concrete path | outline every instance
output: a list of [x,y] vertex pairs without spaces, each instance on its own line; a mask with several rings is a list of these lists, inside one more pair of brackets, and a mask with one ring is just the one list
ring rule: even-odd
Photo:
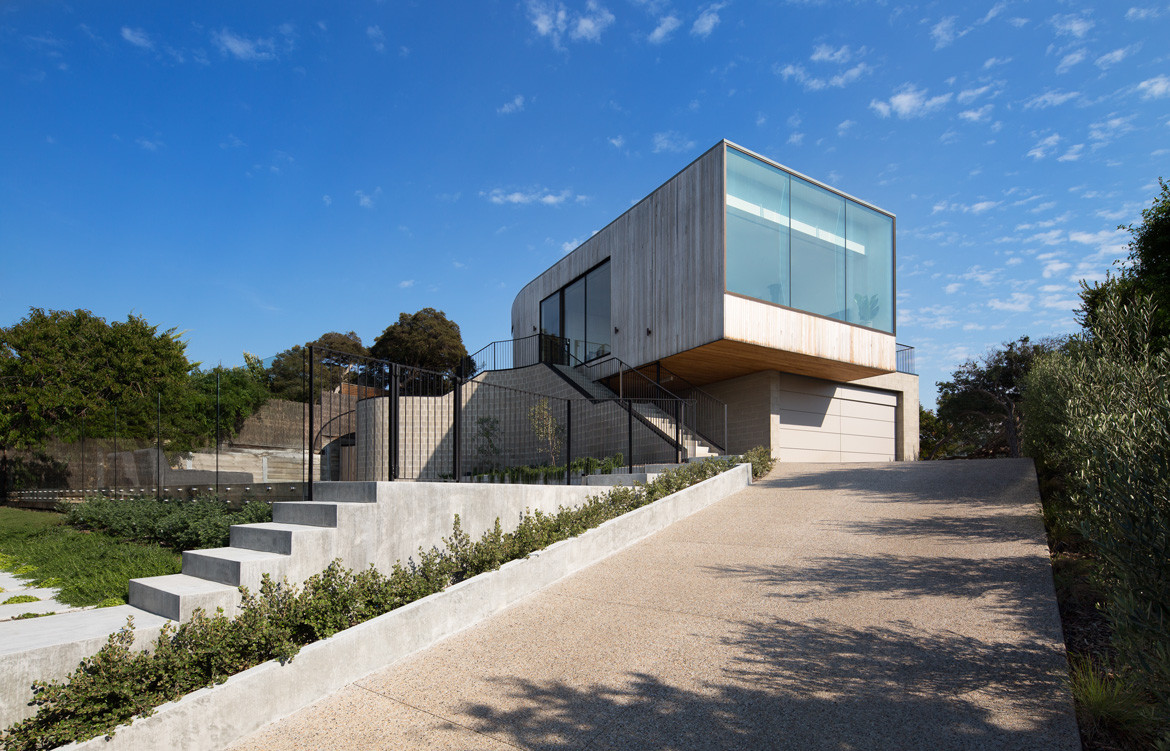
[[[27,613],[39,615],[67,612],[78,609],[53,599],[60,591],[55,588],[44,588],[36,587],[27,580],[16,576],[9,572],[0,571],[0,621],[10,620]],[[4,604],[7,600],[22,596],[36,597],[37,601],[21,603]]]
[[359,682],[238,742],[231,749],[822,749],[1080,749],[1068,688],[1067,671],[1031,462],[1024,460],[872,465],[781,465],[765,480],[415,656]]

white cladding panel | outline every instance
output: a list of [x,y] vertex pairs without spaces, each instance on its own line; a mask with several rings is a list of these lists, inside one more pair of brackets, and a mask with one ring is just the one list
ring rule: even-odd
[[891,461],[895,459],[896,395],[890,392],[847,386],[826,381],[789,374],[777,373],[773,385],[773,409],[772,448],[781,461],[834,462]]

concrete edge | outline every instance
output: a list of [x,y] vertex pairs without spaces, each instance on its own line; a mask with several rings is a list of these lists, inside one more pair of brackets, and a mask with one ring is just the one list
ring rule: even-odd
[[730,470],[605,523],[574,538],[560,542],[520,560],[511,561],[496,571],[485,573],[303,648],[291,662],[282,665],[272,660],[233,676],[222,684],[200,690],[158,708],[154,714],[117,729],[115,734],[61,747],[69,751],[118,751],[122,749],[181,749],[185,751],[215,751],[275,720],[281,719],[363,677],[403,659],[469,627],[562,578],[611,556],[680,520],[751,485],[751,464],[741,464]]

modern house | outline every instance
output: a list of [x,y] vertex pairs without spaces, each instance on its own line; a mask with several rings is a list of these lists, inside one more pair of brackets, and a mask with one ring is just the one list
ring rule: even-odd
[[[909,363],[912,351],[896,343],[895,215],[723,140],[520,290],[512,306],[512,336],[519,339],[540,333],[563,343],[571,363],[611,362],[685,395],[703,394],[727,404],[722,449],[733,452],[768,444],[781,461],[882,461],[915,459],[918,451],[918,379]],[[615,391],[622,389],[622,375],[612,368],[595,374]]]

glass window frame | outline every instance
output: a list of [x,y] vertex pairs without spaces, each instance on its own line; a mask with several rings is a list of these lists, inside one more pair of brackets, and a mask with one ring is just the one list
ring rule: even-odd
[[[897,336],[897,220],[895,215],[867,202],[860,200],[826,184],[783,166],[765,157],[726,141],[724,147],[722,195],[724,224],[723,229],[723,251],[724,293],[762,304],[780,308],[891,336]],[[847,320],[849,316],[849,270],[847,260],[841,282],[844,286],[845,302],[845,318],[838,318],[755,297],[727,289],[727,269],[728,163],[728,152],[759,162],[787,174],[792,182],[802,181],[844,199],[846,217],[850,203],[869,210],[890,220],[890,295],[891,323],[890,330],[873,327]],[[790,288],[793,282],[790,275],[787,281]],[[788,245],[791,256],[791,238]],[[848,222],[843,218],[843,227]]]
[[[587,336],[589,315],[588,306],[588,284],[587,277],[606,266],[610,267],[610,284],[609,309],[608,314],[609,324],[608,328],[612,328],[612,273],[611,258],[608,257],[567,282],[541,300],[538,307],[538,329],[543,335],[544,331],[543,309],[546,303],[555,296],[558,300],[559,320],[559,330],[549,334],[563,340],[566,339],[565,334],[566,321],[565,300],[565,291],[579,282],[584,282],[582,320]],[[582,359],[581,362],[587,363],[613,354],[613,343],[611,338],[606,344],[605,350],[588,359]],[[588,344],[582,339],[583,344]]]

